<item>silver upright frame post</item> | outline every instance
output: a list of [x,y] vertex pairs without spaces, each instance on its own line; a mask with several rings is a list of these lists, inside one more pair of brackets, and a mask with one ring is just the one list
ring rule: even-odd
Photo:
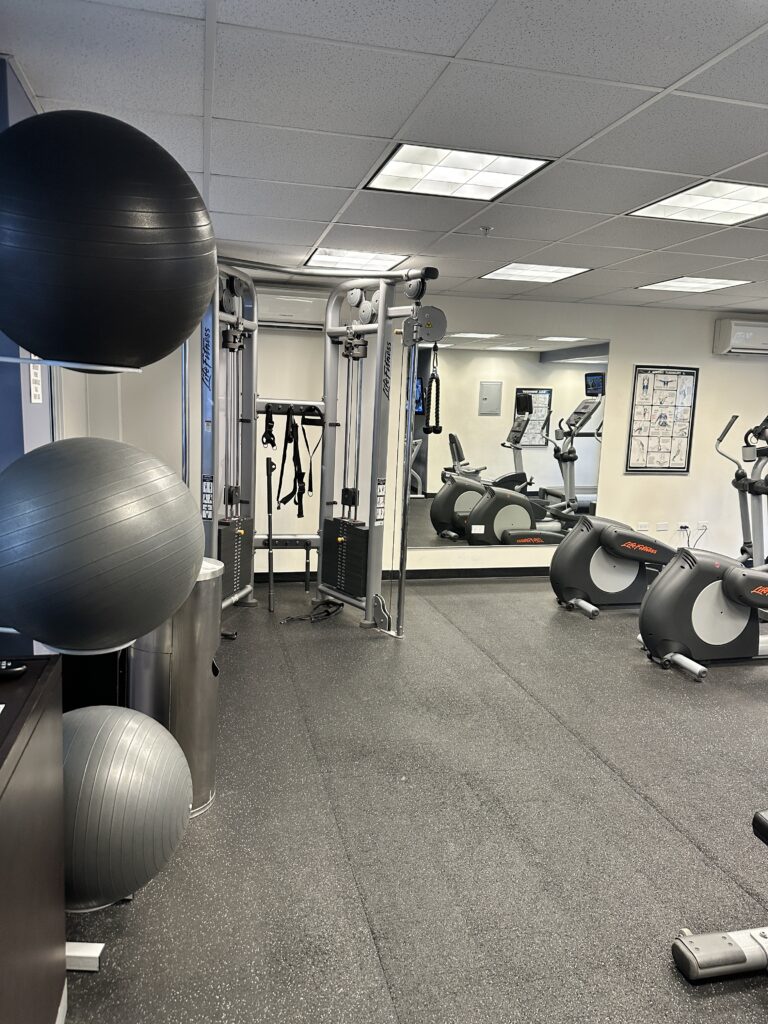
[[405,428],[403,446],[403,467],[400,547],[398,577],[398,592],[396,634],[399,639],[404,636],[405,609],[405,587],[407,571],[408,537],[410,502],[410,465],[414,426],[414,411],[418,356],[418,346],[415,338],[409,339],[403,338],[408,351],[407,378],[405,403],[406,407]]

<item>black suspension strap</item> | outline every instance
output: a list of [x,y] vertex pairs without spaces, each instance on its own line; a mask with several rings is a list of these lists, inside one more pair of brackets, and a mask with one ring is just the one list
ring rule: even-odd
[[[313,495],[313,458],[321,444],[323,439],[323,432],[325,423],[323,414],[317,407],[312,406],[305,408],[300,421],[304,442],[307,450],[309,461],[307,485],[307,494]],[[316,426],[321,430],[320,436],[312,449],[310,445],[305,428]]]
[[[304,515],[303,498],[305,491],[305,476],[301,462],[301,456],[299,428],[294,416],[293,408],[289,407],[286,414],[286,426],[278,487],[278,508],[287,504],[292,501],[297,507],[297,517],[302,519]],[[292,488],[288,494],[282,496],[283,483],[288,451],[291,446],[294,475]]]
[[267,447],[276,448],[276,440],[274,432],[274,418],[271,404],[267,404],[265,411],[265,428],[261,440],[262,446]]
[[[432,350],[432,367],[427,387],[425,405],[425,424],[423,428],[423,434],[438,434],[442,432],[442,427],[440,423],[440,379],[438,367],[438,344],[435,343]],[[434,424],[430,423],[434,405]]]

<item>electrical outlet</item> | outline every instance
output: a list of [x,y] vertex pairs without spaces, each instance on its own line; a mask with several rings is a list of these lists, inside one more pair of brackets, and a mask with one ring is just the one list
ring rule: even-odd
[[637,528],[638,532],[647,532],[649,528],[649,522],[637,522]]
[[700,531],[704,531],[708,529],[709,525],[708,521],[699,521],[696,528]]
[[657,522],[656,527],[657,532],[669,532],[669,522]]
[[689,523],[686,521],[681,521],[678,525],[678,532],[689,532],[691,528]]

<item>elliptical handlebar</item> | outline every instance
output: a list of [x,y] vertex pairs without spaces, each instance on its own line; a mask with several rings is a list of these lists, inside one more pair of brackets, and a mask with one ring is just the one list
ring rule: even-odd
[[[715,443],[715,449],[717,453],[735,465],[741,474],[745,473],[742,463],[738,459],[722,450],[722,443],[739,417],[737,413],[730,417],[728,422],[719,435]],[[748,432],[745,436],[745,448],[747,440]]]

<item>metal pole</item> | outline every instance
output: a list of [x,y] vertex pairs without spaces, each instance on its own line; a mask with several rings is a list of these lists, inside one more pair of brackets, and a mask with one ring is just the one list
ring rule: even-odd
[[405,398],[406,406],[405,434],[403,446],[402,513],[401,512],[400,552],[398,576],[398,593],[396,635],[401,639],[404,634],[406,575],[407,571],[408,537],[410,498],[410,456],[413,438],[415,397],[417,373],[418,349],[414,337],[409,344],[406,394]]
[[363,362],[358,359],[357,372],[356,407],[355,414],[356,425],[355,428],[355,446],[354,487],[356,498],[354,513],[354,518],[357,519],[358,515],[360,476],[360,460],[362,429],[361,427],[362,419],[363,381]]
[[268,530],[267,535],[268,559],[268,610],[274,613],[274,560],[273,537],[273,497],[272,476],[276,468],[275,462],[268,456],[266,460],[266,479],[267,513]]
[[182,479],[189,488],[190,478],[189,451],[190,419],[189,367],[189,340],[185,339],[181,349],[181,431]]

